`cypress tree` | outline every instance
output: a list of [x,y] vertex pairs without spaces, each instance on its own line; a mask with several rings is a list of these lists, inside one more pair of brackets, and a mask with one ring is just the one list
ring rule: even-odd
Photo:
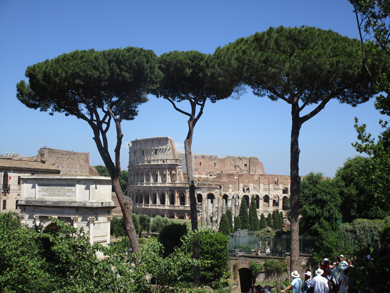
[[271,213],[269,213],[266,220],[267,220],[267,227],[271,227],[272,229],[271,220],[272,222],[272,217]]
[[219,232],[220,232],[228,236],[229,235],[231,231],[230,229],[230,225],[229,220],[226,214],[222,214],[220,223],[219,228]]
[[235,232],[234,231],[233,226],[233,217],[230,209],[229,209],[226,211],[226,215],[229,221],[230,234],[231,233]]
[[238,218],[239,216],[241,224],[241,229],[249,229],[249,222],[248,207],[247,203],[244,196],[243,198],[242,196],[242,200],[240,208],[239,214]]
[[257,231],[259,226],[259,220],[257,216],[257,214],[256,203],[253,195],[252,194],[251,202],[249,210],[249,230],[253,231]]
[[234,224],[234,231],[238,231],[236,230],[241,229],[241,221],[239,216],[238,215],[235,219]]
[[283,212],[280,211],[279,213],[279,217],[280,229],[282,229],[283,225]]
[[260,230],[266,228],[267,226],[267,222],[265,217],[263,213],[262,212],[260,222],[260,226],[259,228]]
[[276,210],[274,210],[272,214],[273,228],[275,229],[279,229],[279,217],[277,213],[279,212]]

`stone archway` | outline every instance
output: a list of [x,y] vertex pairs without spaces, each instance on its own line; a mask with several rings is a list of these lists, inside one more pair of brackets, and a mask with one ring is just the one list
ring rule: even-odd
[[241,292],[248,292],[249,290],[252,286],[252,273],[251,269],[246,268],[243,268],[239,269],[239,276]]

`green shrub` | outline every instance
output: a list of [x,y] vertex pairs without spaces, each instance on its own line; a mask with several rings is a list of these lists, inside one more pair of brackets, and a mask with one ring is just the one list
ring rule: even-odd
[[166,226],[162,229],[158,238],[158,240],[164,247],[164,251],[163,256],[165,257],[174,252],[174,248],[176,247],[180,247],[182,246],[181,237],[186,234],[187,234],[188,230],[186,223],[180,224],[173,223]]
[[255,277],[261,272],[264,270],[264,266],[263,265],[253,261],[253,262],[250,263],[250,267],[252,271],[252,275]]
[[390,244],[390,222],[386,224],[381,231],[381,235],[380,239],[381,245],[384,245],[385,242],[387,242],[387,244]]
[[160,233],[163,228],[168,225],[173,223],[173,220],[171,219],[165,218],[167,217],[155,216],[157,217],[153,218],[151,225],[151,230],[152,232],[156,232]]

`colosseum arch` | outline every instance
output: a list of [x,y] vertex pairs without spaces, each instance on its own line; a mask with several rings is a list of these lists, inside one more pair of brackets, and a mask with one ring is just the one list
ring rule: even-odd
[[227,209],[228,205],[228,198],[229,198],[227,194],[224,194],[222,198],[223,198],[223,201],[225,202],[225,206]]
[[273,197],[273,201],[272,206],[274,207],[278,207],[279,205],[279,196],[278,195],[274,195]]
[[157,198],[155,193],[153,191],[153,194],[151,196],[151,204],[157,204]]
[[180,205],[183,205],[184,207],[185,203],[185,194],[181,193],[179,196]]
[[170,205],[175,205],[175,197],[174,193],[171,193],[170,195],[169,202],[170,200]]
[[197,194],[197,203],[202,203],[203,197],[202,199],[202,194],[198,193],[200,194]]
[[159,201],[160,199],[160,204],[163,205],[167,204],[165,202],[165,193],[161,193],[160,196]]
[[256,205],[256,209],[260,209],[260,196],[256,194],[254,197],[255,199]]
[[207,195],[207,199],[211,199],[211,203],[213,204],[215,198],[214,194],[210,193],[208,194]]
[[144,194],[144,202],[145,204],[149,204],[150,203],[149,199],[149,195],[148,194]]
[[268,194],[266,194],[263,198],[264,205],[265,207],[269,207],[270,202],[270,198]]

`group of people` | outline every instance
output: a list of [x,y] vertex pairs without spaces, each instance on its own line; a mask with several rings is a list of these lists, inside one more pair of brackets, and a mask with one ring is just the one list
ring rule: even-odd
[[[353,280],[348,276],[349,268],[353,267],[352,261],[348,262],[344,260],[344,256],[340,255],[335,262],[333,262],[331,266],[329,259],[324,258],[323,263],[315,272],[316,276],[312,278],[312,274],[310,270],[305,272],[305,279],[303,285],[303,293],[326,293],[330,292],[341,293],[348,293],[348,289],[353,285]],[[294,293],[301,293],[302,285],[302,281],[298,272],[294,270],[291,274],[293,279],[290,285],[285,289],[280,292],[285,292],[292,289]]]

